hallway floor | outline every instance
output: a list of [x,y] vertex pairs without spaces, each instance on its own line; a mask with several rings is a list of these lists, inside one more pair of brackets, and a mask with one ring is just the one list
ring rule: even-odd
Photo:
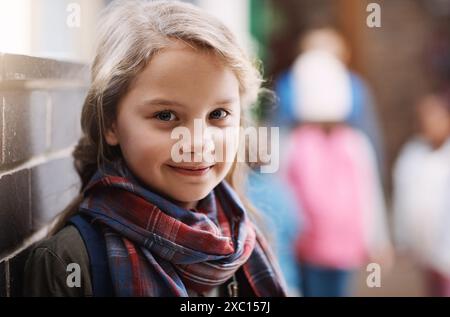
[[423,279],[419,270],[411,261],[409,258],[402,256],[395,257],[395,264],[389,272],[382,274],[381,281],[381,287],[377,288],[369,288],[366,284],[366,279],[369,273],[363,270],[358,273],[355,283],[356,290],[354,294],[356,296],[379,296],[394,297],[398,296],[415,297],[425,296],[425,287]]

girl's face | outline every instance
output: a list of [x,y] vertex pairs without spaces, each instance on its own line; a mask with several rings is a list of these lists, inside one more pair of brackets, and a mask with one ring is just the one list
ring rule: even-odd
[[[219,183],[224,179],[232,165],[231,160],[216,162],[194,159],[197,156],[225,145],[224,157],[236,157],[237,146],[225,146],[231,140],[222,134],[202,133],[201,138],[193,141],[190,147],[184,148],[183,154],[191,157],[190,162],[179,162],[171,156],[173,146],[181,140],[171,138],[172,129],[185,126],[194,137],[194,121],[202,123],[203,127],[210,127],[224,131],[228,127],[240,127],[240,104],[239,83],[233,72],[221,63],[220,59],[212,54],[198,51],[177,40],[168,48],[155,55],[134,81],[126,95],[119,102],[116,120],[105,134],[106,142],[111,145],[119,144],[124,158],[129,168],[137,178],[152,189],[170,198],[184,208],[194,208],[198,200],[202,199]],[[191,169],[209,167],[194,173]]]

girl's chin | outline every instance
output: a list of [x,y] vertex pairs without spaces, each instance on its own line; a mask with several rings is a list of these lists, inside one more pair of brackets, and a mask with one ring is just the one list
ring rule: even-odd
[[178,194],[174,199],[175,203],[180,206],[186,209],[194,208],[198,204],[196,203],[204,198],[205,198],[210,191],[203,191],[205,192],[197,193],[193,193],[190,195],[183,195],[181,198]]

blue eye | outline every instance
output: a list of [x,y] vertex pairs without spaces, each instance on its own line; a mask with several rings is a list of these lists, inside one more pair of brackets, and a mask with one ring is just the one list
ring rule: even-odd
[[228,116],[229,114],[230,113],[223,109],[217,109],[213,111],[212,111],[209,118],[217,120],[222,119]]
[[165,111],[158,112],[155,116],[158,119],[162,121],[174,121],[170,119],[176,119],[176,116],[170,111],[165,110]]

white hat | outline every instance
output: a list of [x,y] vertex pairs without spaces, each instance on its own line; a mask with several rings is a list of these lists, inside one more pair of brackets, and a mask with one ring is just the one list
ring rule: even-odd
[[351,113],[352,103],[352,96],[350,75],[345,66],[342,62],[330,53],[320,50],[311,50],[300,55],[295,62],[293,66],[293,74],[295,94],[294,107],[293,111],[297,118],[302,121],[319,122],[337,122],[346,120]]

